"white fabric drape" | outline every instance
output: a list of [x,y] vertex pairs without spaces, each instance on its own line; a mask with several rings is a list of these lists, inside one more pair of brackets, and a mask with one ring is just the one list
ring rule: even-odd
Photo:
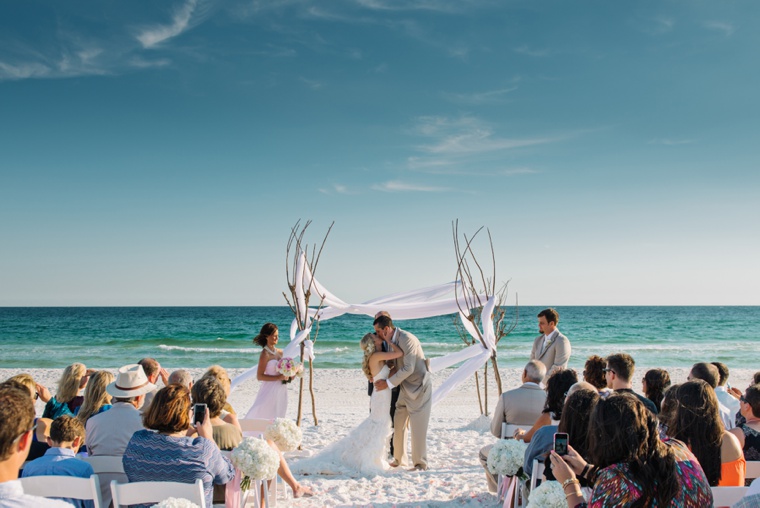
[[[314,278],[303,252],[297,260],[296,272],[296,305],[300,314],[308,322],[299,324],[295,318],[290,325],[290,341],[283,351],[283,357],[299,358],[301,342],[305,343],[305,359],[314,359],[313,343],[308,339],[314,319],[323,321],[347,314],[360,314],[373,316],[380,311],[387,311],[394,320],[409,320],[458,313],[464,328],[478,342],[461,350],[443,356],[430,359],[430,368],[433,373],[463,362],[433,393],[433,405],[437,404],[449,393],[468,378],[496,352],[496,342],[492,316],[496,301],[492,296],[483,307],[481,318],[483,330],[479,332],[460,310],[457,301],[461,294],[461,287],[457,281],[411,291],[391,294],[359,304],[347,303],[331,293]],[[322,309],[307,308],[303,293],[306,287],[322,300]],[[257,365],[232,379],[232,390],[256,374]],[[481,300],[485,299],[485,295],[478,295]]]

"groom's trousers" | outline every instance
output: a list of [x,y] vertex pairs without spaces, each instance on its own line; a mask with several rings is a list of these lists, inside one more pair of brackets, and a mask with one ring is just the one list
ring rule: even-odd
[[394,432],[393,436],[394,452],[394,457],[400,465],[408,464],[406,449],[406,437],[407,421],[410,425],[411,441],[412,465],[427,470],[427,433],[432,405],[432,384],[428,381],[419,396],[413,400],[408,398],[402,386],[396,408],[394,419]]

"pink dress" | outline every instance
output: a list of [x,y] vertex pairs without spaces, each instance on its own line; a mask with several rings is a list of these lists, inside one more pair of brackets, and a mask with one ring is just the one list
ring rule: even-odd
[[[249,410],[245,417],[247,419],[267,419],[284,418],[287,412],[288,394],[287,385],[279,381],[261,381],[258,393],[253,405]],[[276,370],[278,359],[272,359],[267,362],[265,374],[274,376],[278,375]]]

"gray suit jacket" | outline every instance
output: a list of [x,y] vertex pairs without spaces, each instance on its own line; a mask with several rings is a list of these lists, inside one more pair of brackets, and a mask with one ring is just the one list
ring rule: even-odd
[[543,382],[547,381],[554,368],[566,368],[571,354],[570,340],[556,329],[552,336],[551,342],[542,353],[541,346],[543,335],[538,336],[534,341],[531,353],[531,360],[537,360],[541,362],[546,366],[547,372]]
[[533,425],[541,414],[545,405],[546,393],[541,387],[534,383],[526,383],[515,389],[503,393],[500,397],[495,410],[491,424],[491,433],[499,439],[501,435],[502,423],[517,425]]
[[412,401],[417,399],[423,392],[425,386],[432,383],[431,377],[429,373],[423,350],[419,341],[414,335],[397,328],[397,339],[398,345],[404,353],[402,357],[396,360],[397,371],[388,381],[394,386],[401,386],[401,393],[406,395],[406,399]]

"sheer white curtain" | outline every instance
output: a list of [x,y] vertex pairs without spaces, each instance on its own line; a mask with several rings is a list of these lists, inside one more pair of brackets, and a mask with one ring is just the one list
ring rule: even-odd
[[[468,378],[496,352],[495,335],[492,318],[496,298],[489,298],[482,310],[481,321],[483,329],[480,334],[485,344],[481,343],[474,325],[460,312],[457,298],[461,298],[461,289],[457,281],[406,292],[396,293],[357,304],[347,303],[331,293],[314,278],[303,253],[298,260],[296,270],[296,303],[301,316],[307,316],[307,322],[301,324],[304,329],[299,330],[299,324],[295,318],[290,327],[290,341],[283,351],[283,357],[300,357],[300,344],[305,343],[305,358],[314,358],[313,342],[308,339],[314,319],[324,321],[346,314],[360,314],[373,317],[379,311],[387,311],[394,320],[409,320],[458,313],[465,329],[477,342],[473,345],[447,355],[430,359],[430,370],[436,372],[463,362],[433,393],[433,405],[437,404],[449,393]],[[302,289],[309,288],[324,302],[321,309],[307,308]],[[231,380],[233,390],[243,382],[256,375],[256,365]]]

